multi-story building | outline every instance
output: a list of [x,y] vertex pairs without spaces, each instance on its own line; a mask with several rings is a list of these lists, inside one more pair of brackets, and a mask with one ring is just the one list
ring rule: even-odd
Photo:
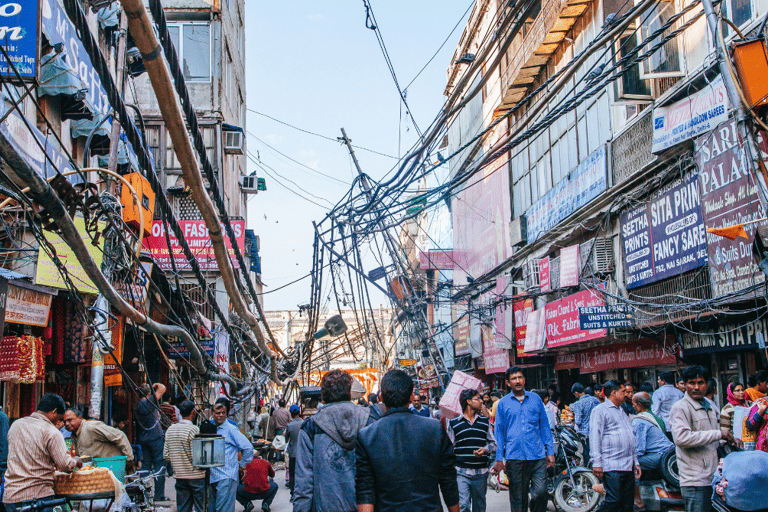
[[[755,349],[764,336],[762,286],[764,278],[752,260],[751,245],[756,225],[747,226],[748,240],[735,242],[706,233],[705,227],[728,225],[764,217],[755,176],[744,170],[744,150],[733,126],[733,110],[715,56],[715,43],[698,2],[625,3],[608,1],[554,0],[513,6],[492,0],[477,0],[448,70],[447,96],[466,78],[463,95],[482,82],[482,88],[453,119],[447,136],[451,155],[475,135],[485,132],[479,143],[470,145],[450,161],[453,177],[488,161],[452,199],[454,284],[461,288],[453,308],[470,312],[468,325],[456,324],[456,354],[470,353],[478,375],[497,385],[506,366],[515,362],[525,367],[532,386],[543,386],[557,379],[563,386],[577,380],[587,383],[613,378],[654,383],[657,372],[698,361],[713,369],[723,389],[727,379],[743,377],[766,365]],[[766,4],[724,2],[717,7],[744,35],[754,33],[766,11]],[[595,311],[614,314],[611,321],[579,322],[579,308],[595,306]],[[741,40],[736,30],[726,26],[725,41]]]

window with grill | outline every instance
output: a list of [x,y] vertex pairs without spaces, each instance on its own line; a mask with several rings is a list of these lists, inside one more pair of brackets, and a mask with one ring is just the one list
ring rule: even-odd
[[[180,286],[183,293],[192,300],[195,308],[201,314],[215,324],[215,311],[213,306],[209,301],[201,286],[197,283],[193,284],[181,284]],[[209,282],[208,285],[209,289],[213,292],[214,298],[216,295],[216,289],[215,282]]]
[[[201,128],[208,158],[215,170],[216,167],[216,161],[215,157],[216,153],[216,147],[215,136],[216,128],[214,124],[210,126],[201,126]],[[166,171],[171,170],[181,171],[181,167],[174,150],[170,136],[166,131],[166,146],[165,169]]]

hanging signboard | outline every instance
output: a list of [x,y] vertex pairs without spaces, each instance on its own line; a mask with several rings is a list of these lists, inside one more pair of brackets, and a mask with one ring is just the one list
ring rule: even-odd
[[699,333],[691,333],[685,332],[680,336],[685,356],[715,352],[746,349],[754,350],[764,343],[768,334],[768,318],[764,317],[744,325],[738,324],[721,324],[716,327],[704,329],[697,329]]
[[560,286],[561,288],[573,286],[578,286],[579,282],[580,269],[579,250],[579,244],[562,248],[560,252]]
[[9,283],[7,290],[7,294],[5,306],[5,322],[45,327],[48,325],[48,319],[53,295],[35,290],[19,287]]
[[645,202],[622,211],[620,221],[626,280],[626,287],[630,289],[652,283],[707,264],[707,250],[704,221],[701,205],[701,194],[697,173],[690,173],[685,176],[674,180],[651,194]]
[[549,256],[539,260],[538,267],[539,265],[539,274],[540,292],[547,292],[551,291],[550,268],[550,260]]
[[430,250],[425,252],[421,252],[419,256],[420,260],[420,268],[423,270],[445,270],[454,268],[453,253],[451,250]]
[[597,329],[581,330],[579,322],[579,307],[605,306],[605,300],[602,292],[591,290],[584,290],[546,305],[546,336],[548,349],[603,337],[607,335],[607,329]]
[[[161,270],[172,270],[171,254],[175,261],[177,270],[191,270],[191,266],[187,260],[178,241],[174,235],[169,232],[171,247],[170,253],[167,245],[165,233],[165,226],[163,220],[154,220],[151,236],[144,239],[144,247],[151,252],[154,261]],[[190,248],[194,254],[201,270],[219,270],[209,233],[204,220],[183,220],[178,223]],[[230,220],[236,238],[236,242],[242,254],[245,250],[245,220]],[[234,268],[239,268],[232,244],[222,226],[224,234],[223,239]]]
[[526,215],[528,243],[532,242],[582,207],[589,203],[607,188],[607,159],[605,146],[602,146],[591,154],[541,198],[528,209]]
[[[170,348],[168,352],[168,357],[174,359],[189,359],[191,355],[185,343],[174,336],[168,336],[167,339]],[[213,358],[215,353],[215,343],[212,336],[202,338],[198,337],[198,343],[203,350],[209,357]]]
[[608,305],[604,306],[584,307],[579,308],[579,323],[582,330],[606,328],[629,328],[633,327],[634,323],[633,311],[631,307],[624,305]]
[[417,363],[416,367],[418,378],[418,384],[421,389],[440,387],[440,381],[434,364],[430,363]]
[[[16,70],[23,80],[34,80],[38,76],[40,56],[39,51],[40,38],[39,33],[40,6],[38,0],[19,0],[15,2],[5,2],[0,5],[0,43],[4,48]],[[4,56],[0,52],[0,76],[15,81],[18,77]]]
[[545,326],[546,320],[545,313],[545,309],[540,309],[529,312],[527,319],[527,327],[524,347],[524,351],[529,353],[539,351],[543,349],[545,338]]
[[516,348],[517,356],[525,356],[525,343],[527,331],[527,326],[529,314],[533,311],[533,299],[527,298],[529,299],[520,299],[513,302],[513,311],[515,330]]
[[148,293],[148,289],[153,266],[152,262],[147,262],[141,261],[140,268],[136,272],[124,279],[113,282],[113,286],[118,293],[136,309],[142,313],[147,315],[146,301]]
[[120,365],[122,361],[122,353],[125,328],[125,316],[119,316],[117,321],[112,330],[112,335],[111,339],[112,343],[115,348],[111,354],[105,354],[103,359],[104,383],[105,387],[118,386],[122,386],[122,374],[120,370]]
[[[696,160],[699,171],[703,215],[706,227],[717,228],[750,221],[765,217],[765,211],[758,198],[758,187],[749,168],[743,145],[740,141],[736,122],[731,120],[696,141]],[[734,241],[710,233],[706,233],[712,294],[714,298],[740,291],[752,285],[762,283],[765,277],[754,262],[752,251],[755,231],[759,224],[754,223],[744,227],[749,238],[738,237]],[[745,299],[755,296],[753,291],[738,298]]]
[[463,303],[454,305],[453,309],[456,320],[455,321],[455,335],[454,352],[456,356],[458,356],[470,354],[469,341],[469,316],[465,314],[467,309],[466,303]]
[[[230,350],[230,343],[229,334],[226,330],[220,329],[214,333],[215,347],[216,347],[215,352],[214,361],[220,372],[220,373],[229,374]],[[229,384],[221,382],[219,382],[217,386],[222,386],[219,388],[221,394],[227,395],[229,391]]]
[[672,353],[664,348],[660,342],[652,339],[647,338],[632,342],[604,346],[580,352],[556,355],[555,370],[579,369],[583,373],[592,373],[615,369],[632,368],[647,366],[655,366],[675,363],[676,359]]
[[[77,290],[82,293],[97,294],[98,290],[83,269],[76,257],[74,252],[64,240],[57,234],[51,231],[44,230],[45,237],[53,248],[58,259],[66,269],[67,275]],[[37,266],[35,278],[36,284],[62,289],[70,289],[62,276],[58,267],[50,257],[46,251],[41,248],[38,252]],[[85,245],[89,254],[98,268],[102,268],[104,237],[99,237],[99,243],[96,247],[90,242],[91,236],[86,230],[84,220],[78,217],[74,219],[74,224],[80,236],[87,241]],[[106,227],[106,222],[100,222],[98,228],[101,233]]]
[[714,129],[719,124],[728,120],[728,109],[729,103],[726,89],[721,74],[702,89],[681,100],[664,107],[655,107],[653,113],[653,135],[652,152],[657,153],[665,150],[682,142]]

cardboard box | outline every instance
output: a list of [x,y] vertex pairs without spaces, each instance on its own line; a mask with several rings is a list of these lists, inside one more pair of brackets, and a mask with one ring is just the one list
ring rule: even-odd
[[454,374],[441,399],[439,405],[441,413],[448,420],[461,414],[462,410],[460,405],[459,396],[462,391],[466,389],[473,389],[482,392],[484,387],[482,381],[474,377],[460,371],[455,371]]

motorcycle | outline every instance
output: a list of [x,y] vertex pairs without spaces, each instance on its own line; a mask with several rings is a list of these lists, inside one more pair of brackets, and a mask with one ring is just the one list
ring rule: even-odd
[[153,474],[146,470],[138,471],[131,475],[126,476],[125,490],[131,502],[130,506],[123,508],[124,512],[153,512],[156,510],[154,506],[154,490],[155,480],[159,477],[166,475],[166,468],[162,467],[158,472]]
[[680,490],[675,449],[673,445],[662,455],[659,470],[644,470],[638,483],[641,497],[648,512],[665,512],[673,510],[685,510],[684,502]]
[[590,468],[585,466],[585,442],[583,438],[576,430],[569,426],[558,426],[554,432],[556,457],[555,466],[549,469],[548,488],[551,498],[556,509],[561,512],[590,512],[596,509],[604,497],[592,488],[600,482]]

